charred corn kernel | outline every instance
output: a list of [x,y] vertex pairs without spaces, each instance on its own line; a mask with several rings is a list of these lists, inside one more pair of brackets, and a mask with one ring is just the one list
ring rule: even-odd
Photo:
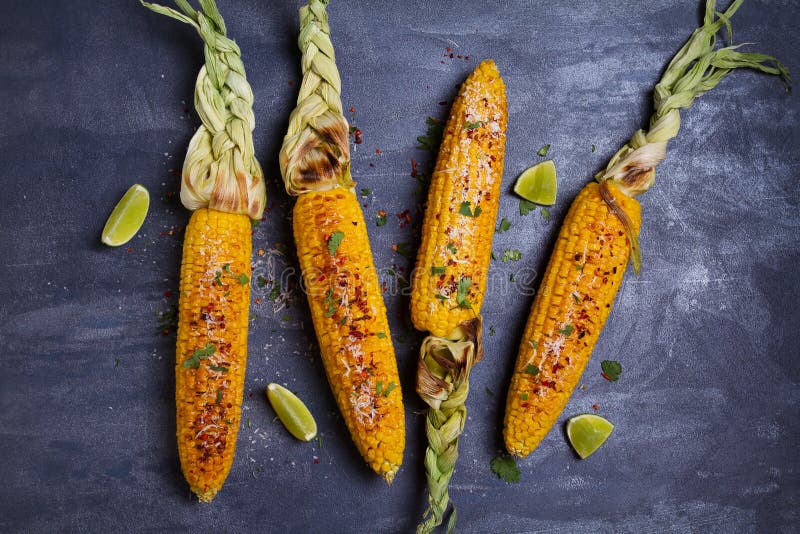
[[202,208],[194,212],[186,229],[181,270],[176,371],[177,436],[180,461],[186,479],[201,501],[210,501],[220,489],[232,465],[240,420],[246,362],[250,288],[251,223],[248,216]]
[[561,229],[539,290],[536,294],[522,340],[507,399],[504,427],[505,446],[512,455],[525,456],[534,450],[549,431],[562,411],[581,376],[608,315],[622,280],[630,254],[631,242],[626,227],[603,199],[601,188],[606,186],[616,204],[629,218],[633,235],[637,236],[641,225],[640,206],[636,200],[623,194],[612,182],[601,185],[590,183],[579,194],[572,204]]
[[405,442],[405,423],[400,382],[380,285],[374,266],[363,215],[356,195],[351,190],[337,188],[326,191],[304,193],[298,197],[294,210],[294,234],[312,317],[326,373],[341,413],[359,451],[373,469],[390,482],[401,465]]
[[480,309],[484,296],[502,176],[507,118],[507,108],[504,83],[493,61],[488,60],[481,63],[463,84],[454,103],[445,130],[429,192],[411,299],[411,318],[416,328],[440,337],[447,336],[459,325],[473,318]]

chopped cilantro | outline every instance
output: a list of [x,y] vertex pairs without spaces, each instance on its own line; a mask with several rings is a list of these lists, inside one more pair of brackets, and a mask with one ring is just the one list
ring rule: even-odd
[[472,280],[470,277],[462,277],[459,281],[457,285],[457,293],[456,300],[460,308],[470,308],[472,307],[470,303],[467,299],[470,286],[471,286]]
[[510,249],[504,251],[501,262],[514,261],[519,261],[522,257],[522,252],[517,249]]
[[316,439],[317,443],[317,447],[321,450],[323,446],[323,439],[321,435],[317,435]]
[[414,252],[409,244],[402,241],[393,247],[395,251],[402,256],[406,257],[408,259],[413,259]]
[[497,260],[497,258],[493,250],[490,255],[490,258],[493,260]]
[[520,394],[520,399],[523,400],[528,400],[529,398],[529,394],[526,392]]
[[524,199],[520,199],[519,204],[519,212],[521,216],[525,216],[532,211],[536,210],[536,204]]
[[376,216],[375,220],[376,222],[376,226],[380,227],[385,225],[387,221],[386,214],[384,213],[378,213]]
[[268,299],[273,302],[277,300],[281,293],[281,287],[279,284],[275,284],[277,285],[274,285],[270,292],[268,296]]
[[491,460],[490,466],[493,472],[501,479],[509,483],[519,483],[520,479],[520,472],[513,457],[505,455],[500,455]]
[[251,420],[248,416],[247,421],[247,427],[250,428],[251,428],[252,425]]
[[436,298],[441,301],[445,301],[449,300],[449,297],[440,294],[436,294],[435,297]]
[[487,386],[485,386],[485,391],[487,395],[493,398],[495,397],[495,395],[493,391]]
[[328,239],[327,243],[329,254],[334,257],[344,237],[344,233],[337,230],[332,233]]
[[365,197],[369,196],[372,192],[370,189],[362,188],[361,191],[361,196],[364,197]]
[[427,131],[426,135],[417,137],[418,144],[418,148],[424,149],[436,153],[439,147],[443,133],[444,127],[443,123],[437,119],[430,117],[426,118]]
[[442,266],[443,267],[432,266],[431,269],[431,273],[432,275],[436,275],[445,274],[446,270],[446,268]]
[[560,333],[566,336],[570,336],[574,329],[573,325],[569,324],[565,324],[563,328],[559,330],[559,334]]
[[489,331],[489,335],[490,337],[495,335],[495,328],[492,326],[490,326]]
[[461,203],[461,205],[459,210],[459,214],[474,218],[479,216],[482,212],[482,208],[479,206],[475,207],[474,211],[471,209],[469,201],[465,201]]
[[594,153],[596,151],[596,147],[593,143],[591,146],[591,151]]
[[476,129],[480,127],[484,124],[484,121],[477,121],[473,122],[467,122],[464,127],[464,128],[468,130],[472,130]]
[[214,281],[217,285],[222,286],[223,284],[221,280],[222,271],[217,271],[215,274]]
[[216,396],[216,403],[219,404],[220,404],[222,400],[223,394],[221,389],[217,389]]
[[116,357],[114,359],[115,362],[114,367],[118,367],[119,366],[121,362],[120,358]]
[[574,298],[575,303],[580,304],[581,302],[581,300],[578,294],[574,292],[572,294],[573,300]]
[[531,364],[526,367],[525,372],[527,374],[532,375],[530,376],[535,376],[539,374],[539,368],[535,365]]
[[386,397],[396,388],[396,384],[394,382],[390,382],[386,387],[383,393],[383,396]]
[[345,316],[343,316],[339,322],[339,325],[345,325],[347,321],[347,317]]
[[386,339],[387,337],[386,333],[381,331],[382,332],[377,332],[376,336],[380,339]]
[[324,304],[328,307],[325,313],[325,317],[328,318],[335,314],[336,309],[334,305],[333,296],[333,289],[329,289],[326,293],[325,299],[324,300]]
[[242,273],[238,276],[238,280],[241,285],[245,285],[249,282],[249,278],[246,274]]
[[515,282],[515,275],[514,273],[510,273],[509,278],[509,282]]
[[381,395],[383,384],[382,386],[382,381],[377,381],[376,386],[376,395],[379,396]]
[[191,368],[198,369],[200,366],[200,360],[203,360],[214,354],[216,351],[216,347],[208,342],[205,347],[195,350],[191,356],[186,360],[184,361],[183,366],[185,368]]
[[529,342],[533,349],[537,349],[538,347],[538,342],[535,340],[534,340],[529,341]]
[[267,283],[268,283],[265,277],[261,275],[258,275],[257,280],[257,286],[258,288],[262,288],[266,287]]
[[501,221],[499,226],[496,231],[498,234],[501,233],[505,232],[510,229],[511,225],[510,221],[509,221],[504,217]]
[[541,213],[542,217],[546,220],[549,220],[551,216],[550,213],[549,209],[548,209],[544,207],[541,209]]
[[620,375],[622,371],[622,367],[620,363],[616,361],[612,360],[603,360],[601,363],[601,368],[606,377],[609,381],[614,382],[618,380]]
[[209,369],[213,371],[223,372],[227,372],[230,370],[226,367],[222,366],[208,366]]
[[456,254],[457,253],[457,249],[455,245],[451,242],[447,244],[446,247],[452,254]]
[[222,269],[227,273],[232,275],[233,274],[230,268],[230,263],[224,263]]
[[546,144],[540,148],[538,152],[537,152],[539,156],[544,157],[546,156],[549,151],[551,145],[550,144]]

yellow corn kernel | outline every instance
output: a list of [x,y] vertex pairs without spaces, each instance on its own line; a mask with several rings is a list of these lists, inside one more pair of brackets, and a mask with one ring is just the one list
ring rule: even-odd
[[298,197],[294,210],[294,233],[299,259],[312,316],[325,370],[337,403],[358,450],[373,470],[390,482],[401,465],[405,442],[405,425],[401,387],[384,302],[368,239],[368,234],[358,199],[352,191],[340,187],[325,191],[304,193]]
[[248,216],[202,208],[194,212],[186,229],[181,270],[176,358],[176,393],[178,450],[183,473],[192,490],[203,501],[211,501],[222,486],[232,465],[240,420],[246,363],[250,289],[251,224]]
[[[507,450],[512,454],[524,457],[534,450],[556,421],[582,374],[602,329],[622,280],[630,254],[630,240],[625,227],[604,201],[597,183],[591,182],[581,191],[572,204],[563,224],[539,289],[534,300],[521,344],[507,399],[504,426],[504,437]],[[631,231],[638,236],[641,224],[640,205],[636,200],[623,194],[610,182],[606,182],[608,190],[632,223]]]
[[484,296],[498,206],[503,167],[507,113],[505,86],[494,62],[488,60],[481,63],[463,84],[453,105],[444,133],[429,191],[411,298],[411,318],[416,328],[440,337],[447,336],[459,325],[472,319],[480,310]]

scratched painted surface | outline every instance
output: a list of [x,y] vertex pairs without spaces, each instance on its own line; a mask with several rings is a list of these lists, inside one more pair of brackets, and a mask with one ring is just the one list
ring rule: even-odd
[[[520,463],[522,483],[510,486],[494,477],[488,465],[501,446],[499,431],[504,393],[531,296],[504,282],[510,273],[540,272],[567,206],[582,185],[648,116],[651,87],[671,56],[699,22],[698,1],[604,2],[339,2],[330,7],[333,35],[343,76],[344,100],[365,140],[353,150],[353,176],[373,193],[364,200],[367,219],[383,208],[391,221],[370,231],[378,268],[408,266],[390,245],[417,240],[411,226],[401,229],[393,215],[408,208],[419,222],[411,159],[430,169],[431,156],[415,147],[427,116],[444,117],[456,86],[483,57],[495,58],[508,86],[510,110],[505,189],[499,214],[512,221],[512,230],[496,237],[493,250],[522,249],[521,262],[492,262],[494,285],[483,307],[487,325],[496,329],[473,376],[469,420],[451,490],[463,532],[789,532],[797,528],[800,482],[798,447],[800,296],[800,163],[797,95],[786,94],[777,80],[747,72],[737,73],[684,114],[683,131],[671,145],[654,189],[643,198],[643,274],[628,276],[578,391],[561,418],[597,408],[617,426],[608,444],[589,460],[579,462],[569,448],[560,423],[532,456]],[[262,288],[252,290],[263,302],[253,306],[245,413],[235,464],[224,490],[211,506],[194,503],[179,472],[174,440],[173,335],[160,335],[156,315],[174,303],[181,246],[180,231],[189,214],[167,195],[178,190],[177,170],[197,121],[190,104],[194,78],[202,60],[201,44],[191,30],[131,3],[3,2],[0,11],[0,161],[2,165],[0,341],[3,351],[0,378],[0,531],[269,531],[410,532],[424,507],[422,405],[412,390],[418,336],[404,327],[407,299],[387,296],[409,419],[405,465],[390,489],[365,468],[336,413],[313,340],[308,308],[298,294],[277,312]],[[219,1],[231,34],[240,43],[255,95],[256,147],[269,179],[271,211],[254,233],[254,250],[290,241],[287,198],[278,185],[277,152],[299,81],[295,2]],[[796,43],[800,12],[793,1],[748,2],[734,20],[734,38],[781,57],[795,74],[800,72]],[[549,221],[536,212],[522,218],[510,189],[516,174],[540,159],[534,153],[547,142],[559,171],[560,194]],[[130,250],[101,247],[98,234],[115,200],[135,181],[144,184],[152,194],[151,212]],[[322,445],[296,443],[275,421],[262,390],[272,380],[286,383],[310,403],[324,439]],[[297,267],[292,252],[254,258],[257,274]],[[619,359],[625,371],[613,385],[599,377],[599,363],[603,359]]]

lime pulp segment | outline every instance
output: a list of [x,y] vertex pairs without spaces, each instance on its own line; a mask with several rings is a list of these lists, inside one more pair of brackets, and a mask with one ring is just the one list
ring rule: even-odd
[[573,417],[568,420],[566,429],[569,440],[571,444],[579,456],[584,459],[591,455],[603,445],[614,429],[614,425],[604,418],[594,414],[582,414]]
[[146,188],[138,183],[130,187],[117,204],[108,218],[101,235],[102,242],[110,246],[119,246],[129,242],[141,227],[147,214],[149,206],[149,194]]
[[307,442],[313,440],[317,434],[317,425],[312,415],[304,403],[293,393],[284,387],[276,383],[269,383],[266,389],[267,396],[270,403],[281,421],[288,431],[296,438]]
[[542,205],[551,205],[555,204],[557,191],[557,176],[555,166],[552,160],[547,160],[526,169],[518,178],[514,187],[514,192],[523,198],[531,202]]

